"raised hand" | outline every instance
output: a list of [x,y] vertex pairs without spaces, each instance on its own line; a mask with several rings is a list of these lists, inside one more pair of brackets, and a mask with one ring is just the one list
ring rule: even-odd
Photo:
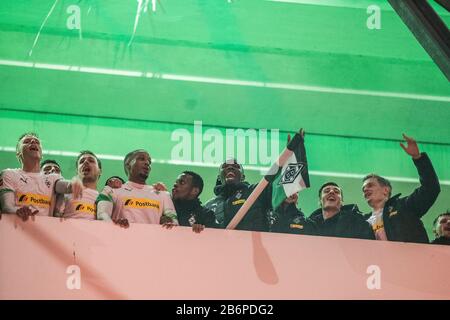
[[293,204],[291,203],[297,204],[298,198],[298,193],[296,193],[288,197],[284,200],[284,204]]
[[[305,134],[305,130],[302,128],[301,128],[298,133],[301,135],[302,140],[304,140]],[[287,144],[288,146],[291,140],[291,136],[292,135],[288,134],[287,139]]]
[[304,140],[305,135],[305,131],[302,127],[299,132],[303,140]]
[[404,151],[414,159],[419,159],[421,155],[416,141],[411,137],[409,137],[404,134],[403,133],[403,137],[407,143],[407,146],[406,146],[402,143],[400,143],[400,145]]

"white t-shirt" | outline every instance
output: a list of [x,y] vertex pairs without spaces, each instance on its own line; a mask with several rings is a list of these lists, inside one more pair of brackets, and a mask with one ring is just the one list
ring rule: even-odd
[[152,186],[139,184],[128,181],[121,188],[115,189],[108,186],[104,187],[96,201],[109,201],[113,203],[112,219],[125,218],[130,223],[160,224],[160,219],[163,214],[172,218],[174,223],[178,224],[177,217],[173,203],[168,192],[160,192],[155,190]]
[[20,207],[27,205],[33,210],[38,210],[37,215],[44,216],[52,216],[53,212],[53,205],[55,201],[55,196],[54,187],[56,182],[63,178],[58,174],[52,174],[46,175],[40,172],[38,173],[34,173],[26,172],[21,169],[6,169],[1,172],[0,179],[0,193],[13,192],[15,196],[15,206]]
[[371,224],[376,240],[388,240],[387,237],[384,227],[383,218],[383,209],[379,210],[381,211],[376,212],[372,212],[371,216],[367,221]]
[[79,219],[96,220],[96,205],[95,203],[99,193],[98,191],[93,189],[87,188],[83,188],[82,193],[82,197],[78,199],[73,199],[73,195],[69,194],[65,195],[63,204],[62,208],[59,208],[59,212],[62,212],[64,218],[72,218]]

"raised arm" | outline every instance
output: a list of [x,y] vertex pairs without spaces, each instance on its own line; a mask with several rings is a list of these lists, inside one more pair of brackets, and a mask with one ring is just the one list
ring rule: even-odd
[[403,136],[407,143],[406,147],[402,142],[400,145],[407,154],[411,156],[419,174],[420,186],[413,191],[409,196],[405,198],[405,204],[408,209],[416,214],[421,217],[427,212],[437,199],[440,189],[439,181],[430,159],[426,153],[420,153],[419,149],[415,140],[414,139],[403,134]]

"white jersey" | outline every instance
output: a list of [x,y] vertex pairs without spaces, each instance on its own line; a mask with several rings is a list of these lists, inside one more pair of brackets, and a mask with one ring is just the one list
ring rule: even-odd
[[139,184],[128,181],[120,188],[116,189],[106,186],[100,194],[97,201],[108,201],[113,203],[112,219],[125,218],[131,223],[160,224],[160,219],[162,215],[172,218],[174,223],[178,224],[177,217],[173,203],[168,192],[160,192],[155,190],[152,186]]
[[58,211],[64,213],[61,215],[65,218],[72,218],[79,219],[96,220],[96,205],[95,203],[99,193],[98,191],[93,189],[87,188],[83,188],[82,197],[78,199],[73,199],[73,194],[68,194],[64,196],[64,200],[62,208],[59,208]]
[[1,172],[0,179],[0,193],[13,192],[15,196],[15,206],[20,207],[27,205],[33,210],[38,210],[37,215],[44,216],[53,216],[53,205],[55,201],[55,183],[62,178],[60,174],[52,174],[46,175],[42,173],[34,173],[26,172],[21,169],[6,169]]

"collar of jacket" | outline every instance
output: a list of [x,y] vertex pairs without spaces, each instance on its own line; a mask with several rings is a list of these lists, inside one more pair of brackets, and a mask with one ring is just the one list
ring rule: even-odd
[[218,185],[214,188],[214,192],[216,196],[218,195],[222,195],[226,197],[230,196],[231,195],[238,190],[241,189],[248,187],[250,185],[249,183],[244,181],[236,184],[232,184],[226,185],[228,184],[222,185]]
[[401,195],[401,193],[399,193],[393,196],[389,199],[387,201],[384,206],[384,208],[387,208],[388,207],[398,199]]
[[[342,206],[341,209],[335,216],[341,214],[345,214],[354,213],[361,214],[361,212],[356,204],[349,204]],[[316,220],[323,220],[322,209],[323,208],[319,208],[313,212],[310,216],[310,219]]]
[[[383,215],[385,215],[387,211],[387,207],[388,209],[393,203],[397,201],[397,200],[401,195],[401,193],[399,193],[393,196],[389,199],[386,202],[383,209]],[[368,212],[370,213],[364,214],[364,218],[367,219],[371,218],[372,212]]]
[[192,211],[197,209],[201,207],[201,201],[197,198],[196,198],[192,200],[173,200],[173,202],[177,212],[183,212]]

